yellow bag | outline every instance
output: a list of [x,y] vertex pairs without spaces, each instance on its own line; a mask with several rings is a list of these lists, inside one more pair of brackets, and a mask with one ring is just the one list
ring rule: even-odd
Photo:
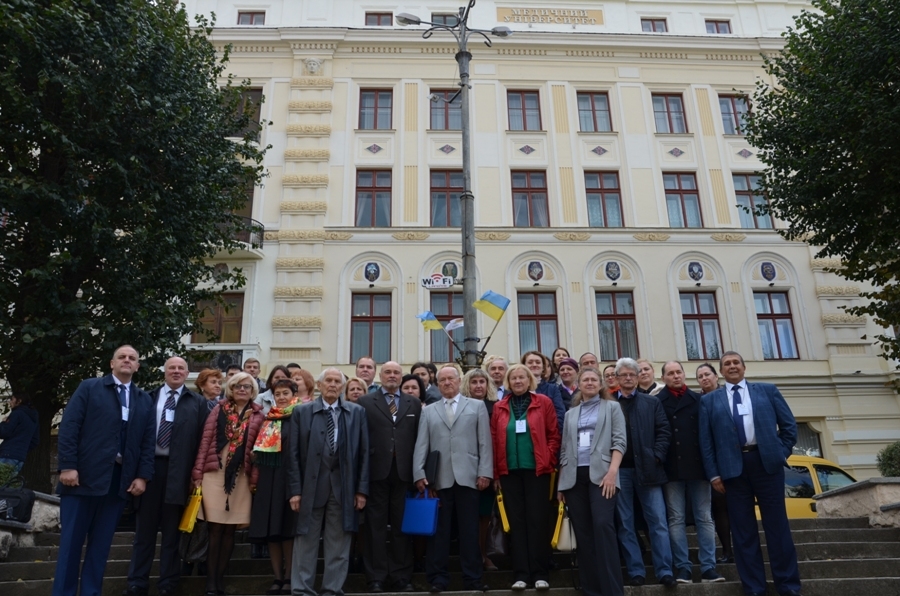
[[202,504],[202,496],[201,487],[194,490],[189,498],[184,510],[178,529],[182,532],[189,533],[193,532],[196,520]]
[[576,542],[573,528],[566,509],[564,503],[560,502],[558,510],[558,516],[556,526],[551,542],[551,547],[561,552],[571,552],[575,550],[576,546]]
[[555,469],[551,472],[550,481],[550,491],[549,500],[552,501],[556,499],[556,495],[557,491],[556,490],[557,470]]
[[496,498],[498,506],[498,509],[502,524],[503,530],[506,534],[510,532],[510,527],[507,515],[505,509],[503,498],[502,491],[498,491]]

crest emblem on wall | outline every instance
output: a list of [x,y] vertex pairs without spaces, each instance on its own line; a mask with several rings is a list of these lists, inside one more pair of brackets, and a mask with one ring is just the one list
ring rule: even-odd
[[688,262],[688,274],[691,279],[698,282],[704,277],[704,272],[702,264],[696,261]]
[[769,262],[762,262],[760,266],[760,271],[763,278],[767,281],[772,282],[776,277],[776,268],[773,263]]
[[454,279],[454,280],[458,278],[458,267],[456,263],[452,262],[446,262],[442,264],[441,272],[444,277],[449,277]]
[[608,261],[605,266],[605,274],[608,279],[612,281],[617,281],[621,276],[621,267],[617,262],[613,261]]
[[538,261],[529,262],[527,270],[528,277],[533,281],[538,282],[543,278],[544,274],[544,269],[542,264]]
[[381,272],[380,267],[376,262],[370,262],[365,265],[364,270],[364,276],[370,283],[374,283],[380,276]]

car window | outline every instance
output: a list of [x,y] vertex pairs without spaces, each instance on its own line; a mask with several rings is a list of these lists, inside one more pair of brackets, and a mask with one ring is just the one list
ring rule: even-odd
[[785,466],[785,498],[812,498],[815,492],[809,469],[804,466]]
[[846,486],[855,482],[855,479],[842,470],[831,466],[823,465],[814,465],[821,488],[823,492]]

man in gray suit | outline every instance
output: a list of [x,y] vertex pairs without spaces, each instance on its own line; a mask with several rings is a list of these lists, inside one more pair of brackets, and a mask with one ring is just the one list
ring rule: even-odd
[[[493,472],[493,456],[487,411],[482,402],[459,394],[461,380],[459,372],[454,366],[444,366],[438,371],[437,383],[443,399],[424,408],[421,414],[413,461],[413,477],[420,492],[428,488],[435,492],[441,501],[436,535],[428,538],[427,549],[426,573],[433,594],[447,589],[449,582],[448,563],[452,515],[455,511],[458,527],[460,559],[465,589],[483,591],[489,589],[482,581],[482,562],[478,539],[478,526],[479,492],[490,485]],[[427,456],[432,451],[440,451],[440,463],[436,478],[426,480],[424,468]]]
[[363,407],[339,399],[345,387],[344,375],[336,368],[328,368],[321,373],[318,380],[320,398],[296,408],[291,417],[293,436],[298,440],[287,453],[287,468],[291,508],[298,514],[292,564],[291,587],[293,596],[316,596],[314,586],[319,545],[324,523],[324,574],[320,594],[339,596],[343,595],[342,587],[347,576],[352,533],[358,532],[358,511],[364,508],[369,490],[369,445],[366,415]]

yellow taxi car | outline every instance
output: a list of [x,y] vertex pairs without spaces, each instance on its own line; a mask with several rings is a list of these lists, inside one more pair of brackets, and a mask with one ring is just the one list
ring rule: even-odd
[[[807,456],[793,455],[788,458],[785,468],[785,500],[788,519],[807,518],[813,518],[817,517],[816,507],[813,495],[848,485],[857,481],[834,462],[822,458]],[[760,517],[758,507],[756,512],[758,520]]]

